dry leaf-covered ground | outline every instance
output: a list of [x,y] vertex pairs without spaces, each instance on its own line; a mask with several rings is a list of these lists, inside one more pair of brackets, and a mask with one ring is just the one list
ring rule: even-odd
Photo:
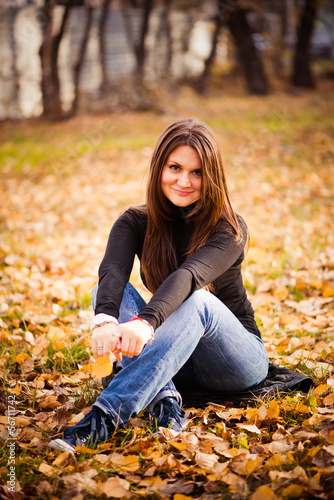
[[[142,498],[184,500],[188,498],[216,499],[249,498],[253,500],[334,498],[334,329],[334,239],[333,224],[334,160],[333,89],[330,85],[319,92],[297,96],[279,94],[264,98],[211,97],[203,101],[185,91],[163,115],[146,113],[76,118],[67,123],[2,125],[1,167],[0,318],[1,359],[0,428],[2,451],[0,497],[43,499]],[[119,430],[111,441],[95,450],[82,449],[76,457],[48,450],[49,438],[60,434],[68,422],[75,423],[86,413],[101,389],[100,378],[107,368],[103,363],[94,363],[90,350],[90,294],[112,222],[126,205],[143,202],[147,169],[154,142],[161,131],[176,118],[193,115],[209,123],[219,134],[229,174],[233,203],[249,224],[251,242],[244,271],[245,282],[272,361],[313,376],[315,385],[309,394],[291,393],[275,400],[254,402],[239,408],[212,404],[203,409],[189,408],[190,428],[174,441],[159,442],[150,434],[148,416],[144,411],[128,429]],[[148,296],[139,283],[138,265],[131,280]]]

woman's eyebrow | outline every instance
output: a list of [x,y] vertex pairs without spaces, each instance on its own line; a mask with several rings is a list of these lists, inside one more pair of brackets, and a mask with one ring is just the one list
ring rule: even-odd
[[180,166],[182,165],[178,162],[172,159],[171,159],[167,161],[169,162],[167,163],[171,163],[176,164]]

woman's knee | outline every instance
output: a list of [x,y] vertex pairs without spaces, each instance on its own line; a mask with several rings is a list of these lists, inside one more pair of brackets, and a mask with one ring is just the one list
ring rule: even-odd
[[201,289],[196,291],[184,302],[186,302],[188,306],[192,306],[198,309],[212,301],[211,300],[213,296],[214,297],[211,293],[204,289]]

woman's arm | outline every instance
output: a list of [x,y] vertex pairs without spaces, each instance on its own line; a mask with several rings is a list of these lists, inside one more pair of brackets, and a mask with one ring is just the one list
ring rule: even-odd
[[243,238],[241,242],[236,241],[232,234],[225,233],[219,234],[211,240],[183,263],[180,267],[167,278],[158,289],[150,301],[140,313],[139,317],[149,321],[155,329],[190,296],[196,291],[211,283],[233,266],[236,262],[243,254],[244,249],[247,238],[247,227],[243,220],[239,218]]
[[104,313],[117,318],[119,314],[119,309],[123,296],[124,289],[129,279],[132,269],[135,255],[138,251],[139,235],[136,225],[137,219],[132,220],[128,210],[119,217],[112,227],[108,240],[106,251],[103,259],[99,268],[99,286],[97,294],[95,314]]

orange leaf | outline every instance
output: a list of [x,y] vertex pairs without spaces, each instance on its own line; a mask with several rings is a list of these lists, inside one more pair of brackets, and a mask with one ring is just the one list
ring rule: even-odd
[[59,352],[56,352],[54,355],[59,358],[62,359],[66,359],[63,353]]
[[54,472],[54,468],[46,463],[44,462],[42,463],[41,463],[38,470],[42,473],[48,476],[52,476]]
[[130,490],[130,484],[124,479],[118,477],[114,477],[108,479],[103,483],[99,485],[100,492],[104,494],[108,497],[117,498],[126,498],[130,496],[129,488]]
[[313,393],[315,396],[319,396],[325,392],[327,392],[329,390],[329,386],[326,384],[320,384],[319,386],[314,389]]
[[100,379],[106,376],[111,374],[112,370],[112,366],[111,362],[109,358],[98,358],[92,366],[92,372],[94,377],[96,378],[100,378]]
[[329,394],[328,396],[324,398],[323,403],[326,406],[330,406],[334,404],[334,393]]
[[273,400],[269,402],[271,403],[270,404],[268,410],[267,409],[266,419],[275,418],[279,417],[279,409],[277,401]]
[[334,295],[334,289],[332,288],[326,288],[323,292],[323,297],[326,298],[333,297]]
[[274,291],[274,296],[280,300],[281,302],[287,299],[289,295],[289,290],[284,286],[278,286]]
[[267,486],[263,485],[258,487],[251,497],[251,500],[275,500],[278,498],[277,497],[273,491]]
[[29,355],[25,353],[19,353],[13,360],[13,361],[21,365],[28,359],[31,359]]

